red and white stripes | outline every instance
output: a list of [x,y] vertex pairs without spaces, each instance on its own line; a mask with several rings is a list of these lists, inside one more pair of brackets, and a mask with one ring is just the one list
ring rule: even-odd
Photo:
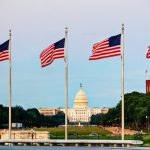
[[0,52],[0,61],[9,60],[9,50],[5,50],[5,51]]
[[110,40],[106,39],[101,42],[97,43],[93,45],[92,56],[90,56],[89,60],[94,60],[106,58],[110,57],[119,56],[121,55],[121,46],[119,45],[111,47],[109,45],[109,41]]
[[60,58],[64,58],[64,48],[56,49],[55,48],[55,44],[50,45],[48,48],[47,48],[40,54],[41,64],[42,67],[48,66],[50,64],[56,59]]
[[148,51],[146,55],[146,58],[150,58],[150,46],[148,46]]

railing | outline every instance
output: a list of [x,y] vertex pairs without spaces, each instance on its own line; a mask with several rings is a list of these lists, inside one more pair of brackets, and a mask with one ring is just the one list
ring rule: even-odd
[[103,146],[120,147],[129,147],[137,145],[139,145],[143,144],[143,142],[138,140],[58,140],[42,139],[0,139],[0,144],[3,145],[33,145],[38,146],[42,145],[53,146],[59,146],[57,145],[62,146],[99,146],[103,147]]

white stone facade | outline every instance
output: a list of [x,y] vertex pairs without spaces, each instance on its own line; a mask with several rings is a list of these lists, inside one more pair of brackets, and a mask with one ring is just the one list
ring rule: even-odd
[[38,110],[40,114],[42,114],[46,116],[52,116],[57,114],[60,110],[61,109],[55,108],[39,108]]
[[[109,108],[99,108],[97,107],[93,108],[89,108],[88,105],[88,98],[82,88],[82,85],[80,85],[80,89],[77,93],[74,100],[74,108],[68,108],[68,118],[69,122],[83,122],[87,123],[90,122],[90,119],[92,115],[94,115],[102,113],[104,114],[108,112]],[[38,109],[41,114],[47,115],[51,116],[57,114],[59,110],[60,111],[63,111],[65,114],[65,108],[44,108],[42,109]]]

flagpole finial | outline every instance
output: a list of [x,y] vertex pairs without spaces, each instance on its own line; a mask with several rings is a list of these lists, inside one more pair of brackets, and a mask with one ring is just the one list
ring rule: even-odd
[[9,31],[9,35],[11,38],[11,28]]
[[66,26],[65,31],[66,35],[68,32],[68,28]]
[[124,23],[122,23],[122,33],[124,33]]

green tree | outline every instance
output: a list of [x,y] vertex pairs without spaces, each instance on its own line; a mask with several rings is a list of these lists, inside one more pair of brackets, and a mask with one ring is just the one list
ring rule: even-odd
[[57,126],[66,124],[65,123],[65,114],[61,111],[59,112],[54,116],[53,117],[54,121],[54,125]]
[[102,125],[103,124],[103,120],[104,116],[103,114],[95,114],[97,115],[92,115],[91,118],[90,124],[95,125]]
[[[146,126],[146,115],[150,120],[150,94],[141,93],[137,92],[131,92],[133,93],[129,93],[125,94],[125,127],[137,129],[144,129]],[[105,126],[113,126],[113,125],[117,126],[121,126],[121,101],[115,106],[117,107],[110,108],[109,112],[106,114],[101,118],[98,118],[102,120],[103,121],[100,121],[96,124],[101,124]],[[91,120],[92,121],[95,119],[92,115]],[[97,117],[96,115],[95,117]]]

